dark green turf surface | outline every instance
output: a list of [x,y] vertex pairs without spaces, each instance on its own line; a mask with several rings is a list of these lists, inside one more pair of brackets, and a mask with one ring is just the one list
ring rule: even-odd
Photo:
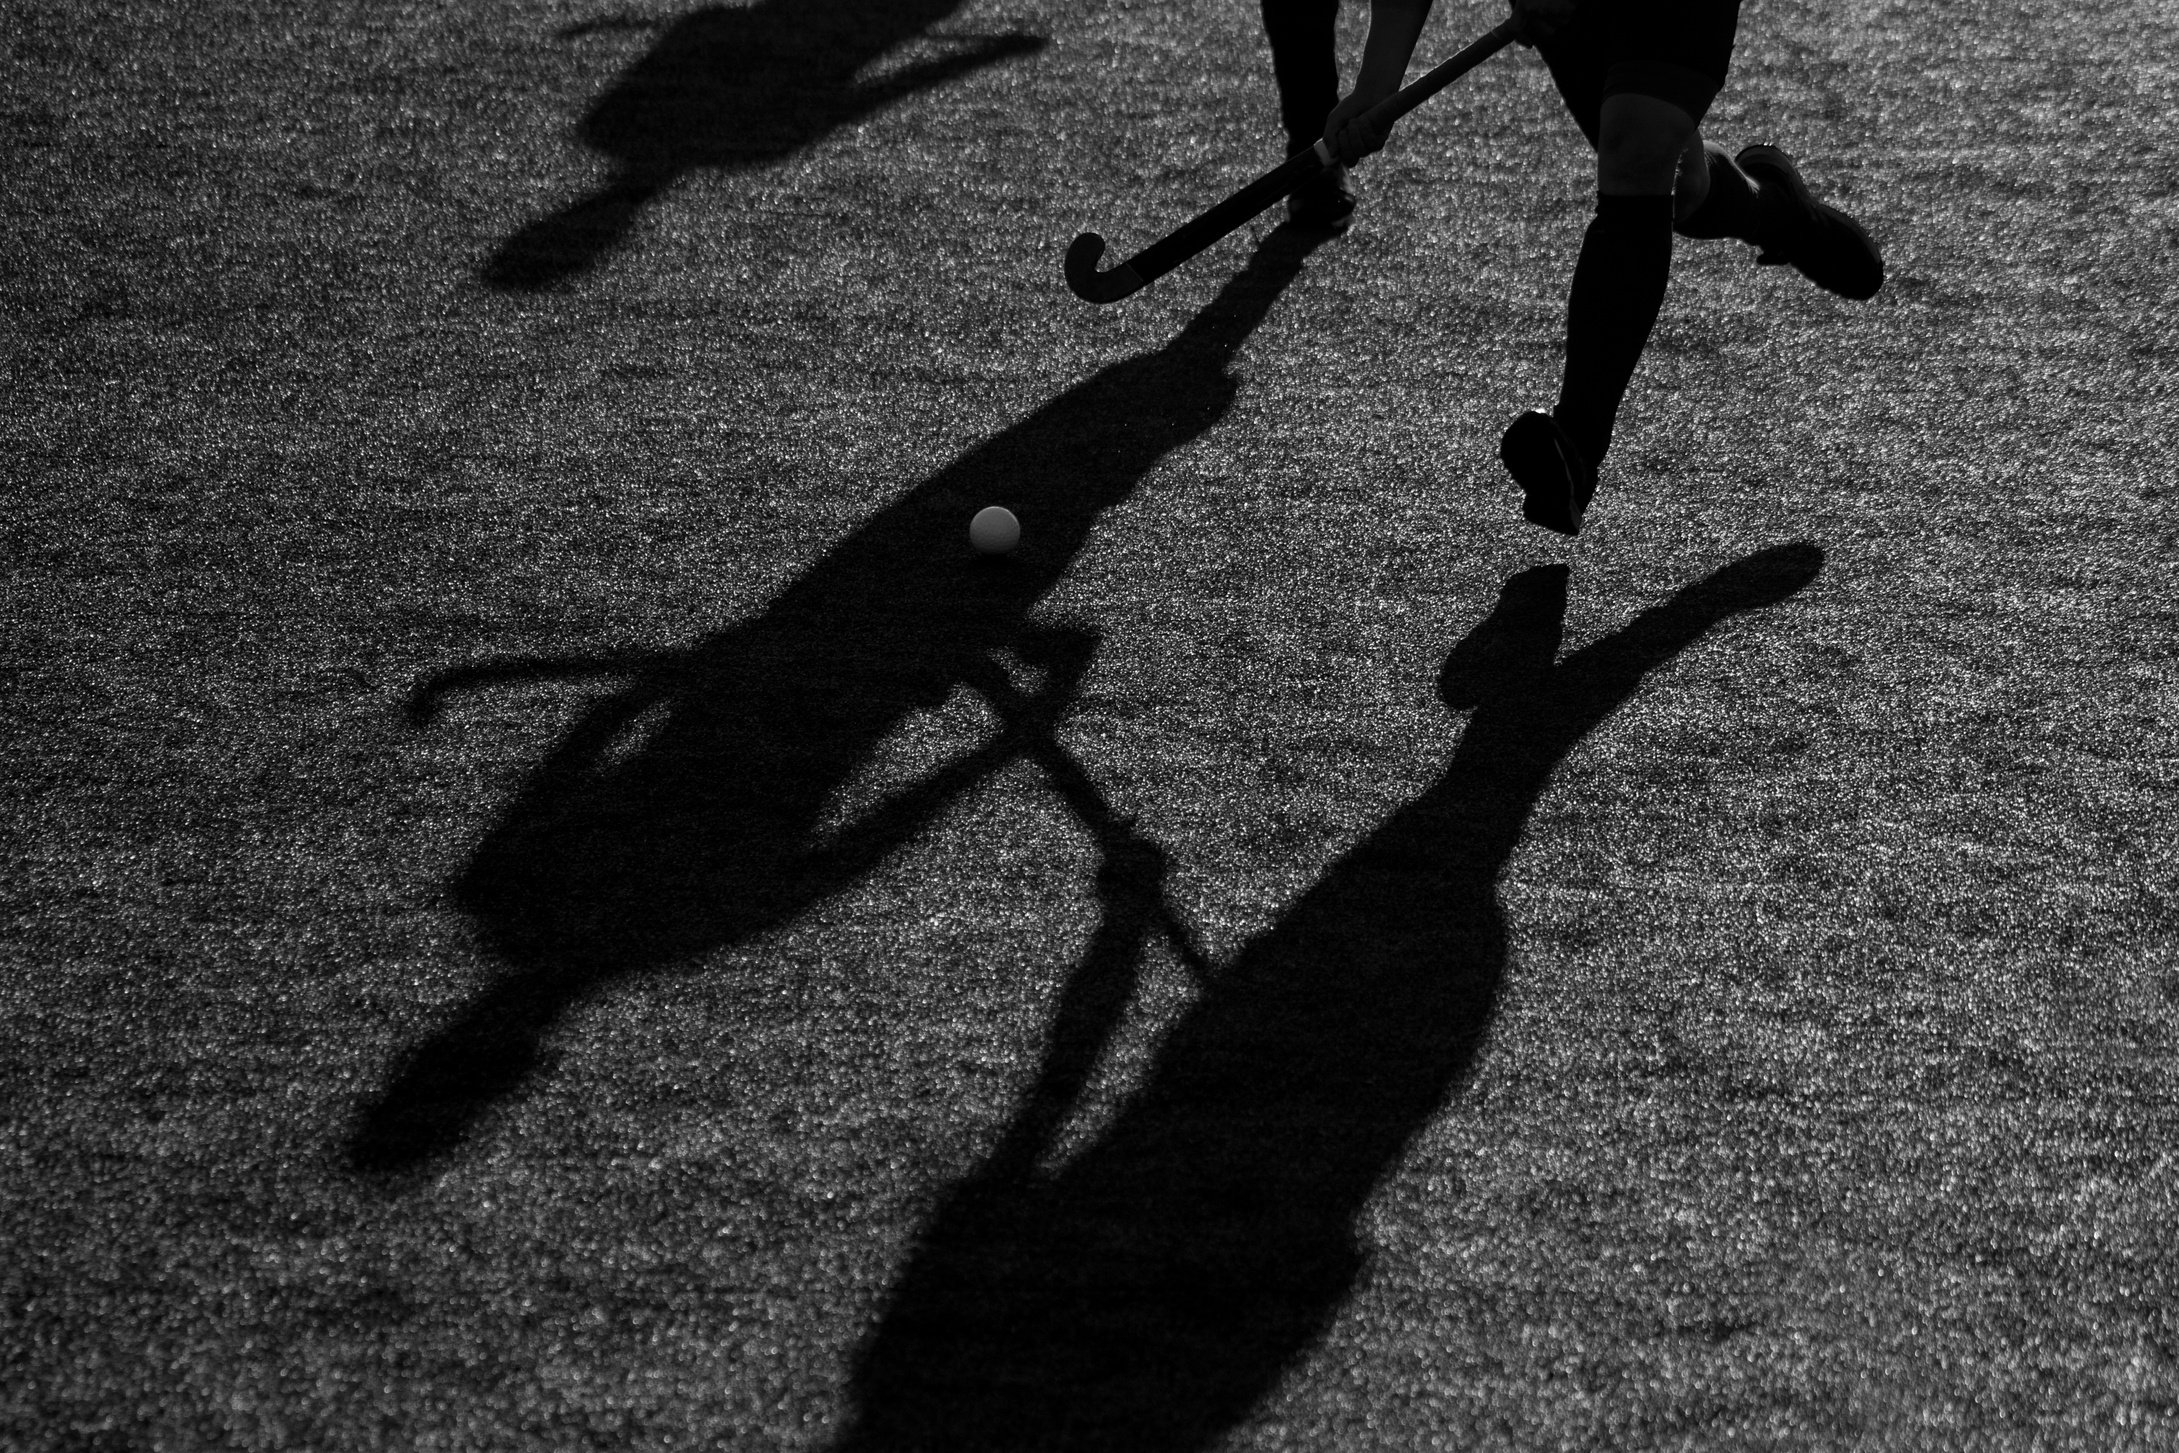
[[[12,1448],[2160,1448],[2179,1441],[2179,968],[2173,818],[2178,23],[2167,5],[1749,4],[1716,139],[1782,142],[1885,242],[1891,279],[1873,304],[1835,301],[1726,244],[1687,245],[1591,528],[1573,548],[1524,525],[1492,455],[1499,427],[1555,386],[1563,292],[1590,190],[1579,139],[1526,52],[1497,59],[1417,114],[1364,172],[1361,224],[1315,250],[1259,223],[1127,303],[1092,311],[1060,287],[1063,245],[1089,225],[1129,252],[1276,160],[1268,66],[1251,6],[809,3],[737,11],[568,4],[15,6],[0,63],[6,537],[4,931],[0,976],[0,1444]],[[1023,515],[1022,552],[994,569],[967,557],[967,517],[995,500]],[[1499,13],[1446,5],[1425,45],[1443,55]]]

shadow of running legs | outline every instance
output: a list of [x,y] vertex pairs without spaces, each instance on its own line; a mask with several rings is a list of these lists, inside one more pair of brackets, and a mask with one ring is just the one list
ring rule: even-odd
[[[1282,227],[1264,236],[1246,267],[1165,347],[1115,363],[979,445],[877,513],[754,615],[680,651],[471,662],[422,685],[411,704],[420,721],[457,689],[572,676],[620,678],[619,688],[589,703],[553,750],[531,770],[452,884],[452,896],[504,969],[500,977],[410,1051],[363,1110],[346,1147],[352,1167],[376,1175],[408,1174],[454,1152],[491,1108],[517,1095],[536,1072],[547,1039],[574,1006],[633,978],[747,944],[857,881],[1024,746],[1003,739],[963,756],[834,830],[824,825],[836,794],[904,720],[990,678],[994,655],[1052,656],[1052,632],[1030,614],[1088,547],[1099,520],[1170,453],[1217,425],[1238,389],[1229,366],[1321,238]],[[963,540],[970,509],[1003,498],[1037,523],[1031,537],[1002,561],[974,559]],[[1059,675],[1088,665],[1078,650]]]
[[[947,1197],[912,1253],[856,1369],[857,1415],[841,1449],[1183,1450],[1207,1447],[1247,1416],[1338,1315],[1364,1263],[1356,1226],[1372,1194],[1472,1070],[1496,1008],[1506,946],[1495,886],[1556,766],[1664,665],[1731,616],[1778,604],[1820,570],[1821,551],[1797,544],[1756,554],[1693,584],[1609,636],[1557,662],[1567,576],[1559,567],[1527,571],[1507,582],[1495,611],[1448,657],[1447,694],[1475,711],[1444,775],[1331,867],[1276,923],[1248,943],[1167,1035],[1146,1080],[1096,1142],[1051,1172],[1038,1173],[1018,1140],[1056,1121],[1049,1099],[1032,1095],[995,1155]],[[1050,1055],[1081,1063],[1086,1050],[1055,1035]],[[1072,1071],[1040,1079],[1041,1096],[1080,1078]]]

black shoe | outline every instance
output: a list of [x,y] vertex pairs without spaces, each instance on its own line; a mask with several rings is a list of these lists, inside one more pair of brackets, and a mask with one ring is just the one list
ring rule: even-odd
[[1759,203],[1779,218],[1780,240],[1765,249],[1756,261],[1764,265],[1789,264],[1822,288],[1852,299],[1864,300],[1874,296],[1883,282],[1883,262],[1874,241],[1858,223],[1837,208],[1815,201],[1791,157],[1775,146],[1760,145],[1744,148],[1735,160],[1760,186]]
[[1357,202],[1344,166],[1335,162],[1319,175],[1304,183],[1287,197],[1288,216],[1296,225],[1317,231],[1343,232],[1351,223]]
[[1597,475],[1552,415],[1531,409],[1518,416],[1502,435],[1500,459],[1525,493],[1524,516],[1531,522],[1564,535],[1577,536],[1586,509],[1594,493]]

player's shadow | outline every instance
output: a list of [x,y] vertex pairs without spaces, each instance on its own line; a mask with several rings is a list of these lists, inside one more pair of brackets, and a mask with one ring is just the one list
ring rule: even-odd
[[[872,517],[754,616],[679,652],[491,660],[454,668],[418,686],[410,706],[426,722],[447,693],[486,685],[593,675],[625,677],[625,685],[587,707],[551,755],[533,770],[453,883],[453,896],[507,967],[504,976],[413,1050],[362,1114],[346,1148],[356,1169],[388,1174],[422,1166],[458,1146],[485,1112],[529,1079],[545,1039],[571,1006],[634,974],[693,961],[779,926],[866,873],[993,769],[1024,752],[1064,771],[1042,744],[1095,647],[1086,633],[1037,626],[1028,615],[1083,550],[1102,512],[1123,500],[1166,454],[1205,433],[1228,411],[1237,387],[1229,364],[1321,238],[1282,226],[1265,236],[1245,268],[1164,348],[1114,364],[958,459]],[[967,686],[991,701],[1008,728],[997,739],[827,832],[827,804],[896,725]],[[972,511],[993,501],[1011,505],[1027,524],[1012,556],[978,560],[965,539]],[[999,666],[1003,654],[1039,685],[1017,690]],[[1086,813],[1098,810],[1077,781],[1068,799]],[[1127,836],[1090,825],[1118,851]]]
[[[1039,1169],[1100,1044],[1116,1027],[1123,985],[1069,984],[1047,1068],[992,1156],[948,1197],[921,1237],[857,1366],[857,1414],[842,1449],[1178,1450],[1206,1447],[1246,1416],[1322,1333],[1348,1297],[1363,1263],[1356,1225],[1372,1194],[1473,1067],[1498,999],[1506,942],[1494,886],[1556,766],[1657,670],[1729,617],[1779,603],[1816,577],[1823,554],[1805,542],[1756,553],[1680,591],[1604,638],[1557,661],[1566,591],[1565,567],[1532,568],[1509,580],[1493,613],[1451,652],[1440,681],[1447,702],[1474,712],[1443,776],[1345,856],[1214,979],[1161,1045],[1145,1081],[1090,1146],[1056,1169]],[[1133,977],[1129,957],[1101,950],[1074,977]]]
[[954,12],[961,0],[760,0],[757,4],[708,6],[681,17],[589,108],[578,129],[579,140],[611,161],[612,172],[598,188],[521,229],[498,247],[480,270],[486,284],[503,290],[536,291],[591,268],[623,241],[642,209],[693,170],[743,171],[769,165],[900,99],[1045,45],[1041,37],[1020,33],[945,38],[943,54],[864,80],[861,73]]

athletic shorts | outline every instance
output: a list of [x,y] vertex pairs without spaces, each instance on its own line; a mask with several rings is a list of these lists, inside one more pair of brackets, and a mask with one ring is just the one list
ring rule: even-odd
[[1651,96],[1676,105],[1699,123],[1726,80],[1736,34],[1740,0],[1583,0],[1575,16],[1556,36],[1538,47],[1570,112],[1593,146],[1597,141],[1603,100],[1611,94],[1629,93]]

